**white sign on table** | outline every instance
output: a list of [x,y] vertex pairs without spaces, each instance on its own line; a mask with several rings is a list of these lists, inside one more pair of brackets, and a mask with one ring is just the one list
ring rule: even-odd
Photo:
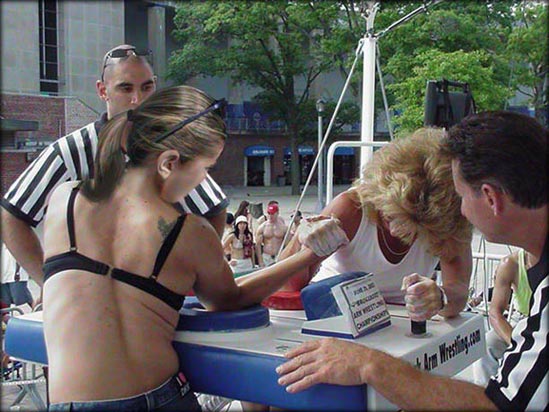
[[370,273],[362,277],[337,284],[331,288],[331,292],[342,314],[338,316],[303,322],[302,333],[325,336],[332,336],[348,338],[355,338],[366,335],[391,324],[390,317],[386,304],[374,281],[374,275]]

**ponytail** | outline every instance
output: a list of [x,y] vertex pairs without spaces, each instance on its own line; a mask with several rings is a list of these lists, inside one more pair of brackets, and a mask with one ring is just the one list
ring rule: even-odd
[[131,123],[128,122],[126,112],[123,112],[112,118],[100,131],[98,147],[95,159],[93,181],[91,176],[83,182],[82,189],[82,194],[92,201],[98,202],[109,198],[120,181],[123,175],[126,166],[125,157],[121,144],[124,134],[127,133],[127,126],[131,127]]
[[[197,156],[213,156],[226,139],[225,125],[221,116],[217,113],[198,114],[212,105],[214,100],[203,92],[189,86],[177,86],[157,91],[136,108],[116,115],[103,127],[99,135],[99,145],[95,156],[94,175],[84,181],[82,187],[82,194],[92,201],[97,202],[109,199],[120,183],[127,167],[136,168],[147,164],[146,160],[167,150],[177,150],[182,162],[194,160]],[[185,127],[170,131],[183,120],[193,116],[198,116]],[[156,137],[170,130],[169,137],[160,142],[156,142]],[[125,153],[122,146],[125,138]]]

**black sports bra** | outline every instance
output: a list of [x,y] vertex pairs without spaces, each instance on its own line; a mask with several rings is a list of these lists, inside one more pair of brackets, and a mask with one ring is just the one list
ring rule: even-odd
[[157,278],[182,228],[186,214],[180,215],[175,224],[164,241],[157,255],[152,274],[148,277],[140,276],[120,269],[114,268],[104,263],[92,259],[77,252],[74,221],[74,204],[79,188],[75,187],[71,192],[67,208],[67,223],[71,250],[48,258],[43,265],[43,271],[45,275],[44,282],[57,273],[67,270],[85,270],[100,275],[109,276],[114,279],[136,287],[160,299],[177,311],[181,308],[184,302],[185,296],[176,293],[157,282]]

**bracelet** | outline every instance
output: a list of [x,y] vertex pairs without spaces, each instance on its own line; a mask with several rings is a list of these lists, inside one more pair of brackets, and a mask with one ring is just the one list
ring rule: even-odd
[[440,311],[442,311],[448,304],[448,298],[443,287],[439,286],[439,288],[441,295],[441,307]]

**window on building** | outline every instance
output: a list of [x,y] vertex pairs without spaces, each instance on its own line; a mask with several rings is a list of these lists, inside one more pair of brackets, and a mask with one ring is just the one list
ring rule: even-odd
[[39,37],[40,59],[40,91],[44,93],[57,95],[59,91],[58,37],[57,18],[57,0],[39,0]]
[[2,131],[2,139],[0,139],[0,150],[5,149],[12,149],[16,148],[16,142],[15,137],[13,132]]

